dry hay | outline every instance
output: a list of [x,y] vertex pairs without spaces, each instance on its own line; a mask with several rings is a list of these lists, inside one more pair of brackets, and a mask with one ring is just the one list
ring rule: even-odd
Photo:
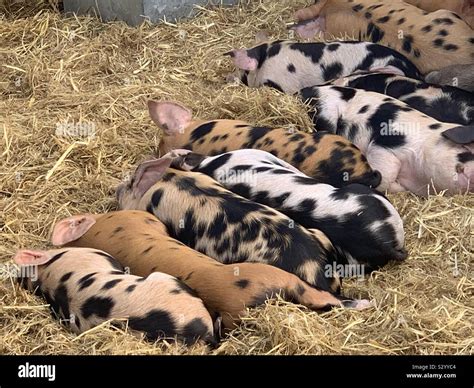
[[[189,105],[202,118],[239,118],[263,125],[296,125],[307,129],[310,125],[302,105],[294,99],[267,88],[253,90],[242,86],[225,84],[224,77],[232,69],[229,60],[221,54],[232,48],[251,45],[256,31],[267,29],[276,37],[287,37],[285,22],[291,20],[291,13],[306,1],[272,0],[246,2],[239,8],[203,10],[200,16],[186,23],[132,28],[122,23],[103,24],[91,17],[65,18],[53,10],[37,11],[51,2],[37,0],[32,8],[14,10],[0,18],[1,55],[0,80],[2,98],[0,102],[1,154],[0,187],[0,261],[7,262],[18,248],[46,247],[52,225],[60,218],[82,212],[102,212],[116,209],[112,190],[133,165],[158,149],[160,134],[149,118],[146,109],[147,98],[174,99]],[[417,198],[409,193],[390,196],[404,218],[410,259],[399,265],[390,265],[362,281],[345,281],[344,292],[353,297],[368,297],[376,301],[376,308],[361,312],[342,310],[319,314],[279,301],[253,311],[214,353],[219,354],[473,354],[473,318],[472,233],[474,196]],[[0,354],[202,354],[208,352],[202,345],[187,349],[176,345],[151,344],[106,324],[78,337],[61,327],[50,315],[44,301],[13,286],[11,279],[0,282]],[[66,123],[95,125],[95,138],[60,137],[55,134],[57,126]],[[5,11],[5,3],[19,3],[4,0],[0,9]]]

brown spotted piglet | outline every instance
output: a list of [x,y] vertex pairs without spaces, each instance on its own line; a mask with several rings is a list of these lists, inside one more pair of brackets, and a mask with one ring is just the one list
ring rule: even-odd
[[81,333],[108,320],[117,319],[127,319],[130,329],[144,333],[146,338],[153,341],[162,338],[177,338],[190,345],[201,339],[211,345],[216,343],[213,331],[213,322],[209,313],[203,303],[189,287],[170,275],[158,272],[150,272],[146,278],[125,273],[121,264],[113,257],[101,250],[86,248],[64,248],[52,250],[19,250],[13,260],[21,267],[34,266],[35,271],[22,271],[36,275],[20,279],[25,287],[45,297],[55,314],[63,319],[75,333]]
[[213,156],[230,151],[249,148],[266,151],[285,161],[320,183],[326,183],[336,187],[341,187],[351,183],[358,183],[375,188],[380,184],[381,176],[379,172],[372,169],[367,161],[358,148],[345,138],[325,132],[307,133],[303,131],[254,126],[242,121],[232,120],[193,120],[191,111],[187,108],[176,103],[149,101],[148,106],[151,118],[163,132],[163,136],[160,146],[161,156],[175,149],[188,149],[204,155]]
[[143,277],[158,270],[175,276],[195,291],[203,301],[212,314],[221,316],[224,328],[232,328],[246,312],[246,308],[254,307],[273,297],[278,293],[287,300],[302,304],[311,309],[324,309],[333,306],[343,306],[361,308],[369,306],[366,301],[344,301],[328,292],[318,290],[311,287],[294,275],[269,265],[256,263],[238,263],[226,265],[218,262],[186,246],[169,236],[164,225],[157,219],[148,213],[141,211],[119,211],[111,213],[94,215],[88,214],[69,217],[56,224],[52,238],[53,244],[81,247],[87,246],[105,250],[112,253],[119,261],[133,273]]
[[415,6],[425,11],[430,12],[434,12],[442,9],[451,11],[455,13],[461,17],[471,28],[474,28],[474,0],[404,0],[405,2]]
[[314,4],[295,13],[295,18],[300,23],[293,27],[302,37],[309,37],[319,33],[330,36],[353,36],[387,46],[397,50],[409,58],[423,74],[455,64],[466,64],[474,62],[474,32],[471,28],[459,15],[445,9],[441,9],[430,13],[400,0],[381,1],[367,0],[316,0]]

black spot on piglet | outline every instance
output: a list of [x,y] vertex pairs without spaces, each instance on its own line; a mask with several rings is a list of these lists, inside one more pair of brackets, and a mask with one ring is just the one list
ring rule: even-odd
[[195,318],[184,327],[182,334],[185,344],[191,344],[195,342],[200,338],[209,341],[211,339],[212,335],[209,330],[206,326],[201,318]]
[[67,273],[60,278],[60,282],[65,282],[72,276],[73,272],[69,272]]
[[56,289],[53,298],[56,305],[61,311],[56,311],[59,313],[61,312],[63,317],[67,319],[70,317],[69,300],[67,289],[63,284]]
[[182,292],[186,293],[194,297],[198,297],[197,293],[194,290],[184,283],[178,280],[175,280],[177,288],[173,290],[172,289],[172,293],[178,294]]
[[106,297],[105,298],[101,297],[95,297],[95,296],[87,299],[81,307],[81,312],[84,318],[86,319],[93,315],[102,318],[108,318],[113,307],[114,307],[115,303],[112,298]]
[[96,272],[94,272],[86,275],[79,279],[78,283],[79,289],[79,291],[81,291],[89,286],[94,283],[95,279],[93,276],[98,273]]
[[107,282],[106,282],[102,288],[102,290],[107,290],[112,288],[123,280],[124,279],[113,279],[115,280],[111,280]]
[[96,251],[95,253],[107,259],[107,260],[115,270],[122,271],[122,272],[125,270],[123,266],[120,263],[120,262],[110,255],[104,252],[100,251]]
[[236,286],[242,289],[244,289],[248,287],[250,283],[250,281],[246,279],[242,279],[240,280],[239,280],[234,283],[235,285]]
[[176,335],[176,325],[172,317],[168,312],[158,309],[150,311],[145,315],[141,317],[129,317],[129,325],[132,329],[145,332],[146,338],[153,341],[165,337],[172,337]]

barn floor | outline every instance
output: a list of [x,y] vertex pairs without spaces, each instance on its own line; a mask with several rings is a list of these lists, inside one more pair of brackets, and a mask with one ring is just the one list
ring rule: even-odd
[[[273,0],[245,1],[240,8],[202,10],[200,16],[186,23],[131,28],[122,23],[103,24],[91,17],[65,18],[48,5],[19,9],[8,8],[3,0],[0,9],[7,12],[0,20],[0,155],[0,264],[7,264],[18,248],[47,248],[52,225],[61,218],[83,212],[103,212],[115,209],[114,188],[135,164],[156,151],[160,140],[160,133],[148,117],[146,102],[148,98],[176,100],[188,105],[201,118],[244,119],[257,124],[310,127],[304,108],[296,99],[266,88],[254,90],[238,85],[225,83],[225,75],[232,70],[229,60],[221,54],[233,48],[252,45],[256,31],[267,28],[276,39],[288,37],[285,23],[291,21],[291,13],[308,1]],[[444,197],[440,195],[422,199],[407,193],[389,196],[404,218],[409,259],[405,263],[390,265],[361,281],[353,279],[345,282],[344,291],[348,296],[372,298],[377,306],[366,311],[335,310],[320,314],[283,302],[274,302],[250,312],[241,325],[211,354],[474,354],[473,210],[474,196]],[[0,284],[0,354],[209,354],[204,346],[185,347],[164,343],[150,344],[107,323],[79,336],[73,335],[51,318],[44,301],[14,286],[12,280],[2,270]],[[80,128],[95,136],[65,137],[56,132],[65,128]]]

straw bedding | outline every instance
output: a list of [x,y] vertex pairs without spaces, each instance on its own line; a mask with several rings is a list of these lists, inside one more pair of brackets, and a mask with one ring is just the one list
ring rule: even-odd
[[[267,28],[275,39],[288,37],[285,23],[291,21],[291,12],[308,2],[284,0],[243,1],[239,8],[201,10],[195,19],[179,24],[143,25],[136,29],[119,22],[104,24],[92,17],[66,18],[59,13],[56,2],[39,0],[26,2],[3,0],[0,4],[0,85],[1,89],[0,112],[0,263],[6,264],[18,248],[47,248],[52,225],[60,218],[83,212],[103,212],[115,209],[114,188],[134,165],[156,151],[160,140],[160,133],[148,117],[146,102],[148,98],[177,100],[192,108],[196,116],[211,119],[217,118],[242,119],[262,125],[310,127],[304,107],[294,99],[267,88],[255,90],[225,82],[225,75],[232,70],[229,60],[221,54],[232,48],[252,45],[256,31]],[[280,301],[273,301],[261,308],[252,310],[239,327],[213,352],[200,345],[188,348],[167,342],[151,344],[107,323],[78,337],[53,320],[44,301],[14,286],[13,280],[3,273],[0,282],[0,354],[235,354],[470,354],[474,353],[473,242],[473,219],[474,195],[445,197],[441,194],[425,200],[405,193],[389,196],[404,218],[409,259],[401,264],[392,264],[362,280],[348,279],[343,289],[348,296],[373,298],[377,306],[366,311],[335,310],[320,314]],[[96,136],[61,136],[57,129],[65,128],[66,123],[85,129]]]

